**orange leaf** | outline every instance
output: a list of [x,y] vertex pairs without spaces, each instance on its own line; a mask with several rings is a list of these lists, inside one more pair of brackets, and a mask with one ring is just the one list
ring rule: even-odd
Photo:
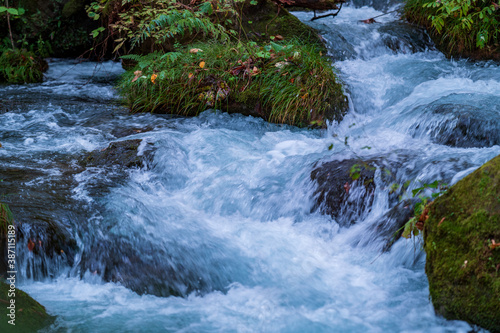
[[190,79],[195,75],[193,73],[189,73],[188,76],[189,80]]
[[494,239],[492,239],[491,242],[490,249],[494,249],[498,247],[500,247],[500,243],[496,243]]
[[155,79],[157,78],[157,74],[152,74],[151,77],[151,81],[154,85],[155,83]]
[[200,68],[204,68],[205,66],[205,62],[203,61],[199,63]]

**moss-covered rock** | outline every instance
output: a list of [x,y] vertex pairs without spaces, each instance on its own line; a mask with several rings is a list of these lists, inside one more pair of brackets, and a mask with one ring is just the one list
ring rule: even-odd
[[426,271],[429,281],[430,293],[436,312],[449,319],[460,319],[483,327],[493,332],[500,332],[500,247],[495,247],[495,243],[500,243],[500,155],[493,159],[449,189],[445,194],[435,200],[429,209],[429,216],[424,226],[424,246],[427,254]]
[[[54,317],[48,315],[44,307],[26,293],[21,290],[17,289],[12,290],[10,285],[3,280],[0,283],[0,303],[2,311],[0,311],[1,320],[0,321],[0,332],[18,333],[33,333],[53,323]],[[15,316],[11,317],[10,318],[11,310],[7,307],[13,307]],[[9,324],[9,321],[14,320],[15,325]],[[11,303],[11,299],[15,301],[15,303]]]
[[[158,37],[157,44],[162,46],[161,51],[153,52],[155,48],[144,38],[136,54],[122,57],[126,62],[126,69],[132,69],[131,63],[139,64],[123,76],[118,88],[132,112],[144,112],[167,113],[194,116],[207,109],[216,109],[228,112],[261,117],[270,122],[301,126],[325,127],[328,121],[340,121],[348,109],[348,101],[330,59],[325,56],[326,51],[321,39],[315,30],[301,22],[287,11],[269,0],[260,0],[232,3],[232,10],[226,10],[224,19],[217,18],[218,22],[224,22],[223,30],[227,33],[225,38],[215,38],[214,34],[200,33],[186,40],[189,34],[172,34],[167,38]],[[168,25],[163,29],[174,29]],[[177,45],[173,50],[171,45]]]
[[194,116],[207,109],[216,109],[261,117],[271,122],[289,124],[299,126],[325,126],[327,120],[341,120],[348,107],[347,99],[328,58],[322,56],[319,48],[312,44],[303,45],[297,39],[276,43],[257,44],[253,42],[245,43],[201,43],[188,46],[174,54],[175,61],[159,53],[138,57],[139,65],[124,75],[119,85],[119,89],[131,111],[179,114],[189,116]]

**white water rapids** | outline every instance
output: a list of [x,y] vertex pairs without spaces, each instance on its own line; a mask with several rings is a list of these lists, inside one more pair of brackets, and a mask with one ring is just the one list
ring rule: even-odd
[[[57,319],[47,332],[468,332],[472,328],[465,322],[444,320],[434,314],[424,270],[425,256],[418,241],[401,239],[388,252],[380,253],[380,241],[362,241],[373,238],[369,226],[377,222],[390,208],[387,188],[377,187],[371,212],[350,228],[342,228],[330,217],[311,211],[314,186],[309,175],[315,162],[322,159],[333,160],[387,156],[403,163],[397,175],[399,180],[415,180],[409,189],[440,178],[452,184],[500,153],[498,144],[485,147],[453,147],[434,141],[433,130],[455,124],[447,115],[433,112],[425,107],[441,101],[474,106],[487,117],[500,117],[500,66],[489,62],[450,61],[434,49],[411,53],[403,48],[395,52],[383,45],[381,29],[398,18],[387,14],[368,26],[357,21],[382,14],[371,7],[345,6],[337,17],[313,22],[333,48],[333,38],[339,34],[351,45],[352,54],[334,63],[349,92],[352,108],[341,124],[332,124],[326,132],[269,124],[260,119],[207,111],[192,119],[144,114],[132,115],[111,103],[117,98],[106,78],[122,72],[119,64],[107,63],[99,66],[97,76],[84,86],[93,73],[95,64],[59,60],[51,63],[46,83],[23,86],[0,86],[0,96],[6,100],[27,100],[26,104],[0,115],[0,163],[3,167],[39,170],[42,174],[25,186],[39,186],[63,174],[63,165],[76,164],[77,155],[107,147],[112,140],[141,139],[155,149],[150,168],[131,169],[126,178],[116,182],[108,172],[96,167],[72,175],[71,197],[93,212],[84,227],[68,223],[78,246],[74,267],[53,269],[53,276],[34,280],[25,277],[20,287],[46,307]],[[80,260],[94,251],[93,243],[107,240],[106,246],[127,247],[129,253],[146,258],[155,265],[166,265],[192,284],[200,283],[205,292],[191,292],[187,297],[140,295],[118,283],[104,281],[97,271],[80,271]],[[147,127],[152,130],[117,138],[113,131]],[[94,188],[102,181],[110,188],[95,195]],[[298,18],[307,21],[313,13],[297,13]],[[150,271],[137,266],[138,275],[148,276]],[[378,169],[375,182],[381,177]]]

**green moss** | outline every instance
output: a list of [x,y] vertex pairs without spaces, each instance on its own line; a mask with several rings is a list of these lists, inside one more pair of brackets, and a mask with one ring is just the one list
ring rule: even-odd
[[72,16],[78,12],[83,10],[84,9],[85,1],[77,0],[69,0],[64,6],[62,10],[62,15],[67,18],[68,17]]
[[306,44],[315,44],[319,47],[324,47],[316,31],[303,23],[296,17],[283,8],[278,8],[277,4],[270,1],[262,0],[256,5],[251,5],[247,3],[242,10],[243,16],[241,24],[243,29],[247,32],[247,36],[251,39],[257,41],[268,41],[270,37],[278,35],[282,36],[285,40],[293,38],[302,40]]
[[24,83],[43,82],[43,73],[48,67],[47,63],[42,59],[31,52],[21,49],[14,50],[5,50],[0,57],[0,81],[4,80],[10,83]]
[[500,243],[500,171],[500,155],[453,186],[442,196],[436,199],[430,207],[429,219],[425,222],[424,237],[424,246],[427,253],[426,271],[429,281],[430,294],[436,311],[447,318],[465,320],[495,332],[500,332],[500,248],[490,247],[492,240]]
[[[0,313],[2,320],[0,320],[0,332],[25,333],[33,333],[49,325],[53,322],[54,318],[46,313],[45,308],[27,294],[21,290],[15,288],[15,297],[9,297],[10,287],[6,282],[0,280],[0,302],[2,310]],[[11,312],[7,307],[13,298],[15,301],[15,326],[8,323],[8,320],[12,320],[7,315]]]
[[[271,122],[291,124],[299,126],[324,125],[326,120],[340,119],[347,110],[347,102],[340,84],[329,61],[316,46],[302,44],[296,40],[288,42],[256,45],[255,43],[202,43],[189,46],[181,51],[165,55],[155,54],[136,58],[140,61],[135,71],[141,71],[134,82],[134,69],[125,74],[119,86],[121,92],[132,111],[149,111],[161,113],[170,113],[193,116],[206,109],[215,108],[225,111],[259,116]],[[197,53],[191,53],[190,49],[202,49]]]

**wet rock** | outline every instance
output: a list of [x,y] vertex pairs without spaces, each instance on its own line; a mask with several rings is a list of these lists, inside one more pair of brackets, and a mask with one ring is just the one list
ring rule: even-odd
[[373,226],[373,230],[377,238],[385,240],[384,244],[383,251],[388,251],[391,247],[401,236],[403,231],[403,227],[412,217],[414,213],[414,207],[418,199],[409,199],[402,201],[392,208],[380,218],[378,222]]
[[328,39],[325,41],[328,47],[328,53],[333,59],[337,61],[341,61],[355,58],[356,52],[353,45],[347,41],[345,37],[340,33],[336,31],[329,27],[328,33]]
[[500,249],[496,244],[500,243],[500,157],[499,155],[457,183],[441,196],[437,198],[429,208],[429,217],[424,224],[424,248],[427,254],[426,267],[431,298],[436,312],[451,320],[463,320],[480,326],[493,332],[500,332],[500,310],[499,306],[500,294]]
[[[362,161],[357,159],[350,159],[341,161],[319,162],[315,167],[311,173],[311,179],[316,183],[316,189],[314,192],[314,198],[315,204],[312,210],[318,210],[322,213],[332,216],[341,226],[348,226],[354,223],[364,215],[370,212],[376,185],[374,180],[376,168],[381,168],[389,172],[380,173],[385,182],[390,183],[390,175],[395,166],[382,159],[375,159],[366,161]],[[392,199],[396,198],[398,194],[392,193]]]
[[87,167],[93,167],[98,166],[102,167],[107,166],[117,166],[126,168],[141,167],[145,165],[152,152],[151,148],[152,144],[144,143],[144,149],[140,149],[141,144],[143,144],[143,140],[139,139],[132,139],[134,140],[129,140],[114,142],[110,143],[106,149],[92,151],[90,154],[80,161],[80,164]]
[[[39,303],[22,290],[18,289],[16,284],[15,294],[12,298],[7,296],[11,290],[10,284],[0,281],[0,300],[2,310],[0,314],[2,318],[0,322],[0,331],[5,332],[10,332],[14,333],[19,332],[37,332],[52,323],[55,318],[47,314],[45,308]],[[15,325],[9,324],[9,321],[13,319],[9,317],[10,311],[9,307],[11,298],[15,300],[15,319],[14,321]]]
[[[72,223],[82,223],[87,219],[83,215],[83,209],[76,204],[71,195],[72,181],[68,176],[57,179],[51,179],[42,171],[34,169],[27,169],[5,168],[0,170],[0,179],[3,179],[1,191],[2,201],[7,204],[12,212],[14,223],[16,225],[18,250],[17,257],[18,262],[26,271],[28,278],[39,279],[55,275],[62,266],[69,267],[73,265],[77,247],[76,242],[71,233]],[[0,265],[0,275],[5,275],[4,267]],[[2,238],[0,242],[3,247],[6,238]]]
[[379,28],[383,43],[390,49],[397,53],[415,53],[435,49],[433,42],[427,34],[425,30],[414,25],[402,22],[391,22],[385,24]]
[[[473,147],[489,147],[500,144],[500,103],[500,99],[487,97],[471,101],[463,100],[468,97],[454,94],[441,99],[428,105],[420,107],[418,113],[431,113],[435,116],[441,116],[441,121],[422,121],[414,126],[412,130],[414,136],[429,135],[432,141],[449,146],[466,148]],[[459,100],[453,103],[453,99]]]

